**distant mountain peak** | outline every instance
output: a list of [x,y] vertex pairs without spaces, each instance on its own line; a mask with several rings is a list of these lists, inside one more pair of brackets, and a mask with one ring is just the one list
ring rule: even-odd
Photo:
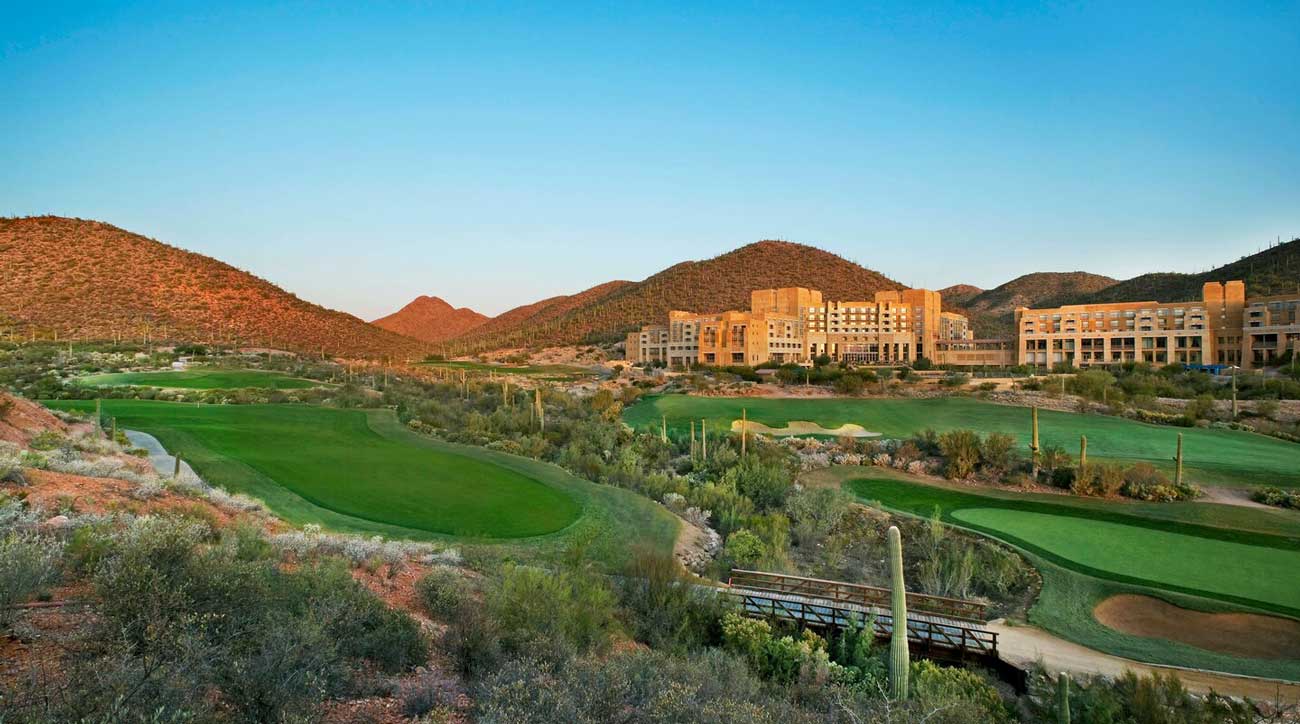
[[438,296],[420,295],[393,314],[375,320],[371,323],[384,329],[428,342],[438,342],[467,332],[489,321],[489,317],[467,307],[456,308]]

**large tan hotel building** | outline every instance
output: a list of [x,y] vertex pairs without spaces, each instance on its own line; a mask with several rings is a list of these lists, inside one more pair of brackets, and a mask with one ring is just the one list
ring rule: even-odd
[[1080,367],[1138,361],[1160,364],[1172,363],[1237,365],[1248,368],[1262,365],[1292,349],[1300,349],[1300,294],[1247,299],[1243,282],[1206,283],[1200,301],[1179,303],[1135,302],[1071,305],[1050,309],[1016,309],[1017,340],[975,339],[964,315],[942,311],[940,293],[923,289],[876,292],[869,301],[825,301],[821,292],[801,287],[752,291],[750,310],[703,314],[672,310],[666,324],[650,325],[627,336],[627,359],[637,363],[662,362],[670,366],[709,365],[754,365],[770,362],[805,363],[818,356],[859,364],[907,364],[923,356],[940,365],[986,366],[1071,364]]

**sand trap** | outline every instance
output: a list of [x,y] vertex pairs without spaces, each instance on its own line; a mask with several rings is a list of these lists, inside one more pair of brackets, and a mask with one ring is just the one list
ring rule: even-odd
[[735,419],[730,427],[733,432],[740,432],[746,427],[750,433],[778,436],[813,435],[844,436],[860,438],[879,437],[882,433],[869,431],[856,424],[845,424],[833,429],[829,429],[807,421],[789,421],[785,428],[772,428],[754,421],[743,422]]
[[1300,659],[1300,621],[1274,616],[1243,613],[1208,613],[1185,609],[1156,598],[1132,594],[1121,594],[1107,598],[1096,606],[1093,616],[1102,624],[1117,631],[1138,636],[1170,640],[1207,650],[1242,657],[1270,659]]

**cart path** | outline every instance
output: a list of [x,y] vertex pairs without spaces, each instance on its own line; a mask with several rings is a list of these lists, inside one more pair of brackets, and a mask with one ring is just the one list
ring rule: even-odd
[[986,625],[988,629],[997,633],[999,653],[1003,660],[1018,666],[1026,667],[1040,661],[1049,672],[1066,671],[1076,674],[1097,674],[1114,678],[1129,670],[1142,675],[1156,672],[1175,673],[1190,692],[1207,694],[1211,689],[1221,694],[1269,702],[1280,700],[1285,704],[1300,704],[1300,683],[1145,663],[1099,652],[1057,637],[1049,632],[1026,624],[1008,625],[1000,619]]

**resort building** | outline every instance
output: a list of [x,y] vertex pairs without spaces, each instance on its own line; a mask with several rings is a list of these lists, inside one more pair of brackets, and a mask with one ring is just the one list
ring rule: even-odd
[[1300,294],[1248,299],[1243,281],[1205,283],[1200,301],[1169,303],[1151,301],[1072,305],[1048,309],[1016,309],[1015,322],[1018,335],[1016,356],[1019,364],[1046,366],[1066,363],[1081,367],[1139,361],[1157,365],[1174,363],[1258,367],[1300,345]]
[[753,290],[749,311],[731,311],[713,314],[671,311],[667,325],[651,325],[627,336],[627,358],[634,362],[662,361],[669,366],[685,366],[697,363],[712,365],[755,365],[770,362],[805,362],[823,355],[835,360],[866,364],[908,363],[924,356],[934,356],[939,341],[970,339],[969,324],[964,316],[941,312],[940,294],[931,290],[915,289],[876,292],[868,301],[825,301],[820,291],[803,288]]
[[757,365],[765,363],[807,363],[820,356],[856,364],[908,364],[924,356],[939,365],[978,366],[1029,365],[1043,367],[1065,364],[1082,367],[1130,362],[1255,367],[1265,365],[1292,350],[1300,351],[1300,293],[1247,299],[1243,281],[1207,282],[1198,301],[1171,303],[1149,301],[1069,305],[1052,309],[1015,309],[1016,339],[976,339],[965,316],[942,310],[939,292],[922,289],[877,292],[869,299],[857,301],[825,301],[820,291],[803,288],[753,290],[749,310],[704,314],[672,310],[666,325],[649,325],[627,336],[627,359],[636,363],[659,362],[669,366],[712,365]]

